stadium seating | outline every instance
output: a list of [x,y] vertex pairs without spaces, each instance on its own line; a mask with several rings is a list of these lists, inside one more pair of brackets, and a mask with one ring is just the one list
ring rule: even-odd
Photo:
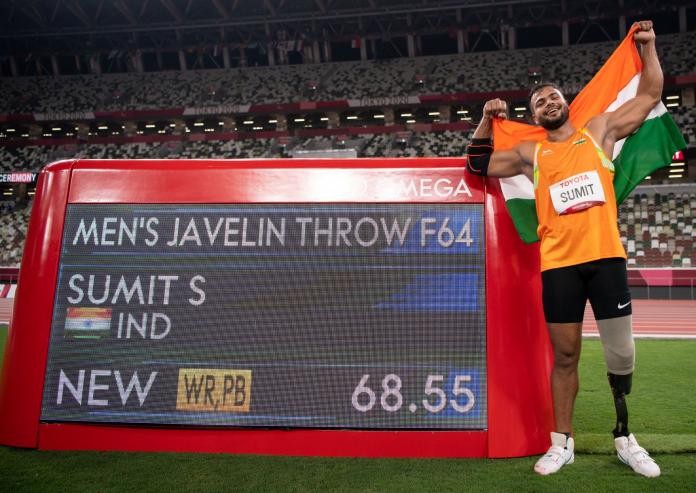
[[195,141],[111,144],[90,144],[54,146],[0,147],[0,160],[2,171],[22,170],[36,172],[48,163],[59,160],[76,158],[89,159],[194,159],[208,158],[213,159],[221,159],[273,157],[281,157],[278,151],[274,151],[271,139],[248,139],[236,141]]
[[670,112],[681,131],[687,144],[687,147],[692,147],[696,146],[696,112],[693,107],[680,106],[676,108],[670,108]]
[[696,267],[696,222],[691,211],[696,212],[696,186],[687,187],[683,187],[686,191],[662,193],[648,193],[642,192],[626,199],[619,209],[621,239],[629,255],[628,266],[649,267]]
[[0,202],[0,246],[0,266],[7,267],[14,267],[20,265],[24,242],[28,225],[31,208],[31,203],[18,205],[13,202]]
[[[586,83],[597,70],[616,46],[615,41],[571,46],[472,53],[455,55],[317,64],[309,64],[210,70],[199,70],[74,76],[5,78],[0,86],[0,114],[161,109],[218,105],[280,103],[314,100],[328,100],[461,92],[485,92],[527,88],[530,84],[528,69],[538,66],[544,79],[557,82],[572,91]],[[665,73],[672,76],[696,73],[696,60],[684,54],[696,51],[696,32],[660,36],[658,46]]]

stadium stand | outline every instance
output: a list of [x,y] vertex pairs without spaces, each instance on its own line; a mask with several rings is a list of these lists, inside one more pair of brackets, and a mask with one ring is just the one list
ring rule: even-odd
[[621,239],[629,255],[628,267],[693,267],[696,263],[696,224],[692,212],[696,210],[696,186],[679,187],[680,192],[648,192],[643,186],[640,192],[629,198],[621,205],[619,210]]
[[63,159],[181,159],[222,159],[274,157],[281,157],[279,153],[273,151],[272,139],[248,139],[235,141],[178,141],[143,143],[103,144],[88,144],[53,146],[0,147],[0,160],[3,172],[18,169],[36,172],[48,163]]
[[682,106],[675,108],[670,108],[670,111],[677,125],[681,130],[688,147],[692,147],[696,146],[696,112],[694,111],[694,107],[689,107]]
[[[486,92],[527,88],[530,83],[529,70],[536,67],[544,79],[557,82],[572,90],[587,82],[617,45],[613,41],[564,47],[554,47],[373,61],[291,65],[234,69],[202,70],[74,76],[6,78],[0,86],[0,114],[17,114],[59,112],[118,111],[243,104],[282,103],[309,101],[466,92]],[[696,60],[683,54],[696,51],[696,31],[660,36],[658,47],[665,73],[674,76],[696,73]]]
[[20,265],[24,242],[28,225],[31,208],[31,202],[22,204],[16,204],[13,202],[0,202],[0,210],[3,212],[0,215],[0,266],[9,267],[15,267]]

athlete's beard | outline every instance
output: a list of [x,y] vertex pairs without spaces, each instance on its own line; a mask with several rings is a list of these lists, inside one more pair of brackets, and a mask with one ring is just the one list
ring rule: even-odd
[[544,129],[549,130],[555,130],[561,127],[568,120],[569,114],[568,106],[565,105],[561,107],[560,112],[561,113],[557,119],[553,120],[544,119],[540,119],[540,124]]

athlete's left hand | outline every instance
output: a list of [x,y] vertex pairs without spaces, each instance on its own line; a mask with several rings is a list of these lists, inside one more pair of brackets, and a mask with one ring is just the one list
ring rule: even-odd
[[653,29],[653,24],[651,20],[645,20],[637,23],[640,29],[634,33],[634,41],[640,44],[645,44],[655,40],[655,33]]

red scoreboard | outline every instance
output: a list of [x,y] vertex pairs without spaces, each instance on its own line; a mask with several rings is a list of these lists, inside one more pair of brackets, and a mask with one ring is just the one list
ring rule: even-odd
[[510,457],[544,452],[553,420],[549,384],[551,356],[541,309],[538,249],[518,240],[495,180],[486,181],[464,174],[462,159],[314,159],[310,160],[120,161],[77,160],[54,163],[41,172],[28,233],[0,385],[0,443],[42,449],[89,449],[229,452],[300,455],[412,457]]

